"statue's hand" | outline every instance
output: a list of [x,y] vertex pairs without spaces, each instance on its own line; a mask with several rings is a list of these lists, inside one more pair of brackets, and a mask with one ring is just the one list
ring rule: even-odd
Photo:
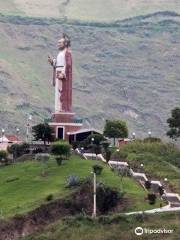
[[62,80],[66,77],[65,76],[61,71],[57,71],[57,78],[61,80]]
[[53,59],[49,56],[48,55],[48,60],[49,64],[53,65]]

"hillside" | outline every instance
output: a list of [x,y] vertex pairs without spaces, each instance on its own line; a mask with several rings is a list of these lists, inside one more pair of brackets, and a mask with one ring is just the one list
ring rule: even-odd
[[180,13],[180,7],[179,0],[153,0],[149,1],[145,0],[87,0],[86,1],[82,0],[33,0],[29,1],[25,0],[11,0],[5,1],[1,0],[0,5],[1,13],[11,15],[17,15],[35,17],[44,17],[65,18],[74,20],[107,22],[115,20],[123,19],[140,15],[143,15],[160,11],[175,11]]
[[178,52],[180,48],[180,28],[179,15],[173,12],[160,12],[153,14],[131,18],[126,20],[107,23],[90,23],[77,21],[50,19],[8,16],[0,15],[0,88],[0,127],[5,128],[7,132],[13,132],[16,126],[20,127],[21,133],[25,132],[26,116],[27,112],[33,114],[34,123],[50,116],[53,109],[53,88],[51,84],[51,69],[47,62],[47,54],[56,55],[56,44],[58,38],[63,31],[67,32],[72,38],[72,46],[74,67],[73,92],[74,111],[84,119],[85,125],[92,125],[101,129],[106,118],[119,118],[127,120],[130,132],[134,131],[140,136],[146,135],[149,129],[156,135],[164,136],[167,127],[166,122],[172,108],[179,105],[180,97],[180,85],[179,70],[180,56]]
[[[79,216],[75,218],[66,218],[50,226],[44,231],[40,231],[36,234],[29,237],[23,238],[23,240],[59,240],[63,240],[68,238],[70,240],[88,240],[92,239],[97,240],[105,240],[110,239],[117,240],[121,239],[132,240],[136,240],[140,239],[144,240],[146,239],[150,240],[154,239],[161,240],[159,239],[174,240],[178,240],[180,232],[179,229],[180,213],[167,213],[165,214],[156,215],[150,216],[145,216],[144,218],[140,216],[124,216],[118,215],[107,217],[101,217],[94,221],[90,218]],[[144,234],[141,236],[136,236],[134,231],[137,226],[141,226],[140,227],[154,230],[155,229],[172,229],[174,230],[172,234]]]

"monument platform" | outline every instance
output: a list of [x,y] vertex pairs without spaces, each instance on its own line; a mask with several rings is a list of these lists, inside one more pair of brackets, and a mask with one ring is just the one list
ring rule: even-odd
[[60,113],[55,113],[52,115],[52,119],[50,123],[49,124],[52,128],[54,131],[54,135],[55,139],[63,139],[69,141],[69,134],[67,133],[77,131],[81,129],[83,124],[81,119],[79,119],[75,118],[75,113],[69,112],[58,112]]

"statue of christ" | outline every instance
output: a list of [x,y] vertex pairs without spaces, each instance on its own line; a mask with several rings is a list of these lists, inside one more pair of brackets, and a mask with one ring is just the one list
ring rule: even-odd
[[48,61],[53,67],[53,85],[55,88],[55,115],[56,113],[65,112],[71,112],[72,104],[72,58],[70,48],[70,41],[67,35],[63,34],[63,36],[58,42],[58,46],[59,52],[56,58],[57,59],[54,59],[49,56],[48,57]]

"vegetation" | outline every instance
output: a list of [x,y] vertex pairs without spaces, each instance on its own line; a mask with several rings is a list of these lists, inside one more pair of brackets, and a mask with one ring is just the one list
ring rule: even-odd
[[67,160],[70,155],[70,149],[71,151],[70,147],[71,148],[69,143],[65,141],[61,140],[61,141],[54,142],[51,147],[51,151],[53,155],[54,154],[56,157],[57,164],[60,165],[62,164],[62,160],[66,159]]
[[93,172],[97,174],[98,175],[100,175],[103,169],[103,167],[99,165],[95,164],[97,165],[93,165]]
[[167,136],[176,140],[179,138],[180,138],[180,108],[175,108],[171,111],[171,115],[172,115],[167,121],[168,124],[170,129],[167,133]]
[[0,150],[0,164],[2,161],[2,163],[6,160],[7,156],[7,152],[3,150]]
[[114,146],[115,144],[115,139],[118,138],[126,138],[128,135],[128,129],[126,125],[126,122],[119,120],[107,120],[104,128],[104,135],[109,138],[113,138],[114,140]]
[[15,159],[27,153],[29,153],[29,144],[27,143],[23,143],[21,144],[13,144],[10,146],[8,146],[7,151],[11,154],[12,154],[14,159]]
[[141,163],[143,166],[143,170],[150,179],[154,178],[158,180],[158,179],[162,181],[166,186],[167,184],[164,180],[166,177],[168,180],[168,186],[171,187],[171,191],[175,191],[180,192],[179,186],[180,186],[179,174],[180,162],[180,149],[175,146],[176,145],[166,143],[158,142],[145,142],[137,140],[128,144],[121,146],[120,150],[124,155],[124,152],[128,154],[127,160],[132,168],[136,171],[137,170],[142,171]]
[[33,135],[35,140],[38,140],[36,141],[40,140],[44,142],[44,144],[45,146],[47,141],[48,143],[52,141],[53,139],[53,131],[51,127],[46,123],[40,123],[40,124],[33,126],[32,129]]
[[[100,217],[95,220],[89,217],[78,216],[76,217],[67,217],[58,222],[55,223],[44,230],[32,236],[27,237],[22,239],[25,240],[62,240],[66,239],[68,235],[68,240],[88,240],[92,239],[97,240],[104,240],[111,239],[115,240],[124,239],[128,240],[137,239],[140,237],[135,235],[134,231],[137,226],[144,228],[153,229],[172,229],[174,230],[172,234],[166,234],[165,236],[160,234],[156,235],[154,239],[161,239],[165,238],[167,240],[178,240],[179,238],[180,231],[179,227],[180,215],[179,213],[160,213],[162,214],[148,215],[124,216],[118,214],[114,215]],[[152,234],[143,234],[140,239],[145,240],[152,240]]]
[[[121,187],[119,183],[120,180],[118,175],[110,170],[109,167],[98,161],[87,160],[85,161],[78,157],[73,155],[68,161],[60,167],[57,166],[55,157],[51,157],[47,164],[48,168],[48,174],[46,177],[42,176],[42,172],[45,168],[41,162],[35,160],[22,162],[0,168],[0,180],[1,184],[0,193],[0,208],[1,218],[6,218],[17,214],[26,212],[35,208],[44,203],[46,198],[49,194],[53,194],[54,199],[59,197],[63,198],[73,192],[73,188],[67,188],[67,177],[72,175],[76,176],[80,179],[86,178],[91,176],[92,166],[96,163],[99,165],[103,166],[103,172],[98,176],[97,180],[104,183],[105,185],[121,190]],[[129,204],[125,205],[125,209],[122,211],[129,211],[142,210],[150,208],[148,202],[144,201],[147,193],[139,186],[135,180],[128,177],[124,177],[123,186],[123,190],[126,192],[125,197],[129,200]],[[9,176],[13,176],[14,181],[7,182]],[[160,206],[158,201],[157,201],[156,207]]]

